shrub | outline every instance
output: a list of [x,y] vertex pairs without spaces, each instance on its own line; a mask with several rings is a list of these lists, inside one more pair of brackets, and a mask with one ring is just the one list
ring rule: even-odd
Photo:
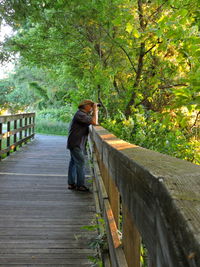
[[35,129],[36,133],[54,134],[57,135],[67,135],[68,131],[68,123],[61,122],[57,121],[58,122],[54,121],[40,120],[36,119],[36,125]]
[[118,112],[114,119],[108,119],[103,122],[103,126],[112,132],[117,136],[131,143],[156,151],[190,161],[197,164],[200,164],[199,147],[199,142],[194,136],[190,136],[186,128],[181,129],[178,121],[176,117],[177,116],[171,117],[169,113],[164,114],[160,114],[153,112],[146,113],[142,110],[138,110],[133,116],[126,119],[122,113]]
[[69,122],[71,120],[73,113],[72,107],[68,105],[63,107],[57,108],[51,108],[42,110],[37,112],[36,116],[38,121],[43,120],[54,121]]

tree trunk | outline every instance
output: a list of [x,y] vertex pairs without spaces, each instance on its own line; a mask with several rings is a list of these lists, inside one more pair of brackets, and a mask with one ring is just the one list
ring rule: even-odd
[[131,98],[128,103],[125,110],[125,115],[127,119],[131,114],[131,108],[134,104],[136,95],[137,89],[140,83],[141,76],[143,68],[143,61],[145,53],[145,44],[143,41],[140,46],[140,51],[138,61],[138,66],[135,81],[133,87],[133,91],[131,97]]
[[[138,66],[137,68],[135,81],[133,87],[133,91],[130,99],[127,105],[125,111],[125,115],[127,119],[131,114],[131,107],[134,105],[137,91],[137,89],[139,86],[143,69],[143,64],[145,53],[145,44],[143,41],[140,45],[140,48],[138,62]],[[138,10],[139,16],[140,30],[143,31],[144,31],[146,26],[143,13],[143,5],[142,0],[138,0]]]
[[104,111],[104,114],[105,118],[108,118],[108,111],[106,107],[103,103],[101,99],[100,93],[101,91],[101,86],[100,85],[96,86],[98,87],[98,100],[102,107]]

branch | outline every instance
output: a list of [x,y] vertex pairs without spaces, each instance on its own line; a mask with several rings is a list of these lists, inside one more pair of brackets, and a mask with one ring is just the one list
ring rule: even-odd
[[[176,84],[174,85],[164,86],[156,88],[152,93],[153,96],[155,92],[159,89],[164,89],[176,87],[183,86],[189,86],[186,84]],[[149,96],[147,96],[140,101],[140,102],[135,105],[136,108],[138,106],[147,100]]]
[[124,52],[129,60],[130,63],[132,67],[136,74],[137,72],[137,71],[129,55],[125,49],[120,45],[118,43],[119,46]]
[[99,102],[102,106],[105,112],[106,119],[107,117],[108,119],[108,111],[106,107],[103,103],[101,99],[101,95],[100,97],[101,93],[101,87],[98,83],[97,87],[98,89],[98,100]]
[[144,54],[145,55],[151,51],[156,45],[155,43],[151,48],[147,50]]
[[143,10],[143,4],[142,0],[138,0],[138,7],[139,19],[141,30],[142,28],[143,32],[146,26],[144,19]]
[[[149,21],[151,17],[152,17],[158,13],[164,4],[165,5],[166,2],[168,1],[165,2],[165,3],[162,4],[147,18],[147,21]],[[147,23],[148,23],[148,22]]]
[[176,87],[184,86],[185,87],[189,85],[186,84],[173,84],[175,85],[162,86],[157,89],[164,89]]
[[102,27],[102,25],[96,24],[102,28],[102,29],[112,41],[120,47],[127,57],[132,67],[135,72],[136,74],[137,72],[137,71],[129,55],[125,49],[115,40],[114,39],[114,38],[110,36],[109,32]]
[[195,125],[196,127],[196,124],[198,120],[199,114],[200,116],[200,111],[199,111],[196,116],[195,121],[191,127],[189,128],[192,129]]
[[144,55],[145,55],[151,51],[156,45],[162,43],[162,41],[159,41],[159,37],[156,44],[155,44],[144,53]]

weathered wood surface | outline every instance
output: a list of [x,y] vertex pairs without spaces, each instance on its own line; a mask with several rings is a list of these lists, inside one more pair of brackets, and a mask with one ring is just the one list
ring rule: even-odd
[[92,193],[88,193],[71,191],[67,189],[67,170],[69,158],[69,154],[66,150],[66,137],[50,136],[45,136],[39,135],[35,140],[24,147],[4,160],[0,162],[0,266],[55,266],[53,267],[62,266],[90,266],[92,262],[89,262],[88,257],[93,255],[94,251],[89,248],[88,244],[91,238],[94,234],[80,228],[85,225],[89,225],[95,214],[94,202]]
[[[142,238],[145,245],[148,250],[148,255],[152,261],[150,266],[163,267],[200,267],[200,166],[156,152],[133,145],[119,139],[100,126],[91,128],[90,134],[92,140],[93,140],[102,177],[106,186],[108,176],[107,171],[109,174],[109,179],[113,179],[119,191],[123,205],[128,211]],[[127,224],[125,219],[123,230],[132,223]],[[133,253],[132,251],[126,250],[124,252]],[[135,266],[132,261],[129,266]],[[130,259],[135,256],[130,254]],[[122,209],[122,221],[124,213]],[[122,234],[123,239],[127,236]],[[126,254],[128,260],[129,255]]]
[[0,123],[4,123],[18,119],[22,119],[26,118],[33,117],[35,113],[22,113],[24,114],[20,114],[8,115],[0,116]]

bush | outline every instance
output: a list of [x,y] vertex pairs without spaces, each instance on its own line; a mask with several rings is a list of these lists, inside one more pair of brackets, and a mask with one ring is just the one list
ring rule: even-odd
[[54,134],[57,135],[67,135],[68,133],[68,125],[70,124],[66,123],[57,121],[38,120],[38,117],[36,120],[36,125],[35,129],[36,133]]
[[58,108],[52,108],[46,109],[36,112],[36,124],[35,131],[38,133],[52,134],[59,135],[67,135],[69,122],[71,121],[73,113],[72,107],[69,105],[66,106]]
[[103,126],[112,132],[118,137],[127,141],[143,147],[179,158],[190,161],[197,164],[200,164],[199,147],[199,140],[194,136],[190,136],[186,128],[180,128],[179,122],[175,116],[171,118],[170,114],[160,114],[153,112],[145,113],[142,109],[136,112],[135,112],[133,116],[126,119],[122,113],[118,112],[114,119],[108,119],[103,122]]
[[40,121],[47,120],[53,122],[51,121],[58,122],[56,121],[66,122],[70,122],[72,117],[73,113],[72,107],[68,105],[68,106],[61,107],[56,109],[54,108],[45,109],[37,112],[36,115],[38,121]]

